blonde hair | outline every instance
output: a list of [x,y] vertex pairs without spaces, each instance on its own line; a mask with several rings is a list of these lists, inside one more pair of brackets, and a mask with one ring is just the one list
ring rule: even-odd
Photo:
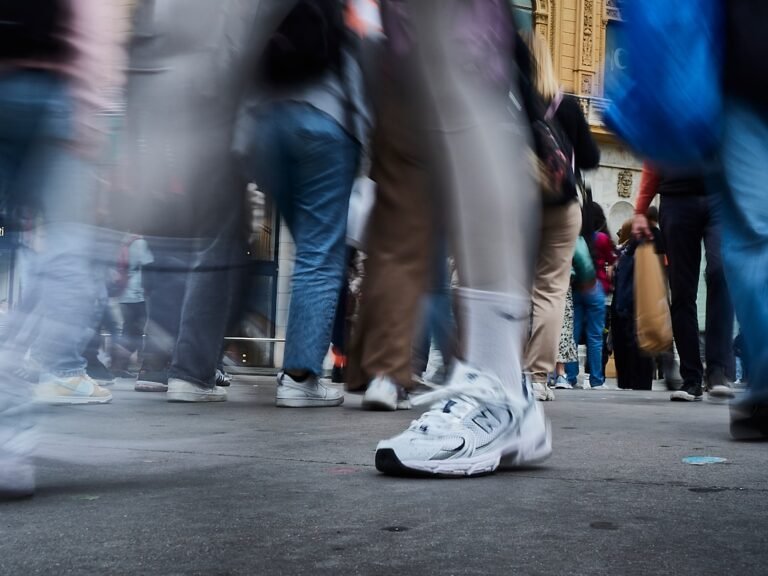
[[534,33],[525,33],[524,39],[531,53],[532,59],[532,82],[534,87],[541,97],[548,101],[552,100],[561,90],[560,85],[555,70],[549,46],[546,40],[542,35]]

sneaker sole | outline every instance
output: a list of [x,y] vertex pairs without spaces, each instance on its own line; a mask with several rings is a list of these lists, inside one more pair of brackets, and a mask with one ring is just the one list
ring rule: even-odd
[[714,389],[708,392],[708,397],[715,400],[722,401],[734,399],[736,395],[729,387],[724,389]]
[[392,398],[391,395],[378,394],[369,390],[365,394],[361,405],[363,410],[376,411],[396,411],[398,407],[397,397]]
[[510,469],[533,466],[547,459],[552,454],[551,425],[547,420],[545,432],[533,438],[518,438],[500,450],[474,458],[436,461],[400,461],[392,447],[376,450],[375,463],[377,470],[387,475],[405,477],[432,477],[445,478],[474,477],[492,474],[499,468]]
[[685,395],[687,396],[678,395],[674,395],[669,399],[674,402],[696,402],[701,401],[703,397],[701,396]]
[[48,397],[38,398],[34,401],[41,404],[56,405],[78,405],[101,404],[106,404],[111,402],[113,398],[111,394],[109,396],[99,397]]
[[169,392],[167,395],[167,401],[171,403],[202,403],[225,402],[228,398],[225,396],[215,396],[186,393],[173,393]]
[[306,399],[276,398],[275,403],[276,407],[295,408],[311,408],[334,407],[342,405],[344,401],[344,397],[336,399]]
[[167,392],[168,388],[167,384],[160,383],[148,381],[137,381],[133,389],[138,392]]
[[361,406],[363,410],[372,411],[397,411],[398,407],[397,403],[393,404],[383,400],[367,400],[363,399]]
[[392,448],[376,450],[375,463],[377,470],[387,475],[393,476],[417,478],[422,477],[441,478],[474,477],[492,474],[498,468],[501,458],[500,454],[488,455],[482,458],[442,461],[400,461]]

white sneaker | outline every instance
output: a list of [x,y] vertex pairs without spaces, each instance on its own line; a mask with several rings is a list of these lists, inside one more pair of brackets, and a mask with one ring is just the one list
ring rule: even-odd
[[176,403],[219,402],[227,401],[227,393],[226,389],[216,386],[212,388],[207,388],[197,384],[176,378],[171,378],[168,380],[167,401]]
[[105,404],[111,402],[112,394],[87,375],[83,375],[67,378],[55,377],[42,381],[35,389],[35,397],[37,402],[48,404],[61,405]]
[[532,382],[532,386],[535,398],[539,401],[555,401],[555,396],[554,391],[545,384],[547,383],[537,382]]
[[277,377],[276,406],[297,408],[306,407],[332,407],[341,405],[344,401],[344,394],[339,390],[325,385],[315,376],[310,376],[303,382],[298,382],[288,375],[282,372]]
[[448,385],[442,389],[414,398],[413,403],[419,404],[437,401],[431,408],[399,435],[379,443],[376,452],[376,466],[379,471],[393,475],[470,476],[493,473],[504,458],[505,464],[516,466],[529,465],[551,455],[551,432],[542,410],[534,401],[521,398],[516,400],[510,398],[498,378],[457,363]]
[[411,403],[407,393],[404,388],[394,383],[391,378],[384,376],[380,376],[371,381],[362,400],[362,408],[368,410],[392,411],[399,410],[407,410],[411,408]]

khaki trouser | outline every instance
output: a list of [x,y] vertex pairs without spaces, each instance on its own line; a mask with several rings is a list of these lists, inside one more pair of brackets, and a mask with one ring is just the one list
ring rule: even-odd
[[347,390],[364,390],[372,379],[378,376],[388,376],[407,389],[412,387],[412,347],[424,294],[431,279],[432,249],[434,237],[429,173],[421,136],[412,119],[415,114],[405,103],[409,100],[395,80],[388,78],[378,82],[376,104],[376,131],[373,141],[373,160],[372,177],[377,183],[376,201],[369,224],[368,248],[358,321],[353,330],[347,374]]
[[526,371],[532,373],[535,381],[545,381],[548,374],[554,372],[564,312],[566,296],[570,280],[572,259],[582,220],[580,206],[576,201],[564,206],[548,206],[542,212],[541,238],[532,299],[532,312],[531,334],[526,348],[525,359]]

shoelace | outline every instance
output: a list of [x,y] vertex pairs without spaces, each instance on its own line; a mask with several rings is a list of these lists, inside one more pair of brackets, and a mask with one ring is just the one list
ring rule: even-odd
[[[421,405],[432,404],[430,410],[426,412],[417,420],[412,421],[410,429],[425,429],[454,430],[461,427],[461,422],[467,414],[488,404],[495,405],[503,405],[507,400],[499,382],[488,381],[491,377],[470,371],[465,377],[456,379],[452,383],[434,391],[423,394],[412,399],[412,405]],[[470,378],[470,374],[476,374],[476,378]]]

